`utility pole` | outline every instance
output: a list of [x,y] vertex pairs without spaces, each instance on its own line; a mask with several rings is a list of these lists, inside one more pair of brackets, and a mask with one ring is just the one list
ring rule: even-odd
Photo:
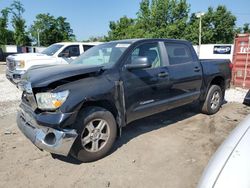
[[38,28],[37,33],[37,46],[40,47],[40,30]]
[[196,17],[199,18],[199,44],[197,52],[198,53],[198,57],[200,57],[200,52],[202,40],[202,16],[206,13],[202,12],[198,12],[197,14],[196,12]]

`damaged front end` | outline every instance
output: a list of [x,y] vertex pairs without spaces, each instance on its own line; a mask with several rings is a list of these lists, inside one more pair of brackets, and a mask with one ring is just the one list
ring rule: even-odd
[[36,115],[32,115],[30,114],[26,111],[23,110],[26,108],[22,108],[18,111],[17,118],[17,124],[19,128],[26,137],[36,146],[40,149],[43,150],[47,151],[51,153],[67,156],[75,140],[78,135],[74,129],[63,129],[59,130],[49,127],[43,126],[38,124],[35,118]]
[[[78,135],[75,129],[69,127],[74,123],[77,116],[77,111],[71,111],[67,112],[59,108],[63,105],[69,94],[69,91],[65,92],[60,91],[60,86],[66,83],[66,81],[78,80],[88,76],[100,70],[100,68],[92,67],[79,69],[83,66],[51,66],[31,69],[27,72],[22,81],[18,84],[18,88],[22,91],[22,101],[17,116],[17,125],[24,135],[36,146],[40,149],[56,154],[67,156],[75,140]],[[49,98],[48,96],[52,97],[54,98]]]

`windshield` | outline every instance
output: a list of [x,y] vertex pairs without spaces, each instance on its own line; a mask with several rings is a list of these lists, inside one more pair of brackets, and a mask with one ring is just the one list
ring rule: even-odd
[[113,43],[109,43],[98,45],[92,48],[85,52],[79,57],[70,63],[73,64],[78,64],[98,66],[102,66],[105,68],[110,68],[116,63],[123,53],[130,45],[130,43],[118,42],[111,42]]
[[58,44],[54,44],[48,47],[44,50],[43,49],[42,54],[45,54],[49,56],[53,56],[63,45]]

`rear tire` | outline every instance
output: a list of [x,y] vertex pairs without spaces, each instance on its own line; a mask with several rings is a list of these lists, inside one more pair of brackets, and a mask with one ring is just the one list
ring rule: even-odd
[[117,127],[116,122],[112,113],[103,108],[99,107],[88,107],[82,110],[79,114],[78,119],[73,127],[77,130],[78,136],[71,150],[71,155],[75,158],[83,162],[90,162],[98,160],[106,156],[112,147],[116,139],[117,133]]
[[202,112],[206,114],[210,115],[214,114],[218,112],[222,104],[223,98],[222,89],[217,85],[211,85],[207,94],[206,99],[203,104],[202,107]]

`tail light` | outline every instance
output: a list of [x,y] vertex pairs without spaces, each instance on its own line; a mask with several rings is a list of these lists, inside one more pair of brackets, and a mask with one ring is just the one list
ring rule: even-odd
[[230,61],[229,66],[230,70],[234,69],[233,68],[233,65]]

